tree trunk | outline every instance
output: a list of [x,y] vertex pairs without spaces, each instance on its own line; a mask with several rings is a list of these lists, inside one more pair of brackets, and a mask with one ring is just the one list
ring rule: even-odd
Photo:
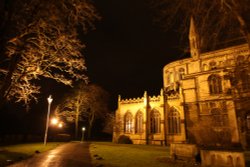
[[80,96],[78,96],[77,99],[76,110],[75,125],[75,139],[79,138],[78,137],[78,124],[79,120],[80,108],[79,99],[80,101]]
[[88,138],[92,137],[91,136],[91,132],[93,124],[94,119],[95,117],[95,113],[93,112],[94,113],[90,113],[89,120],[89,125],[88,134]]

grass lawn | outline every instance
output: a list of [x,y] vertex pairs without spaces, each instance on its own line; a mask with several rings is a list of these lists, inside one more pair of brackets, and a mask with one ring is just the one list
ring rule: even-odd
[[92,142],[90,145],[90,151],[92,159],[92,163],[96,166],[115,167],[138,167],[142,166],[159,167],[176,167],[193,166],[193,164],[185,164],[181,162],[176,163],[170,160],[169,153],[169,147],[158,146],[146,145],[135,145],[117,144],[105,142]]
[[50,142],[45,146],[44,147],[43,143],[37,143],[25,144],[21,144],[6,146],[1,146],[0,149],[0,166],[5,166],[8,164],[24,159],[33,155],[37,153],[35,152],[43,152],[54,148],[63,143],[61,142]]

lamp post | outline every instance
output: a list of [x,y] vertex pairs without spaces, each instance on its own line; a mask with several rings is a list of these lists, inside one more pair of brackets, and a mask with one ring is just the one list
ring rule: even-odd
[[82,127],[82,133],[81,142],[83,142],[84,138],[84,133],[86,129],[84,128],[86,127]]
[[51,104],[53,100],[51,95],[47,98],[48,104],[48,108],[47,117],[46,126],[44,138],[44,145],[48,144],[47,143],[47,138],[48,130],[49,122],[50,108]]

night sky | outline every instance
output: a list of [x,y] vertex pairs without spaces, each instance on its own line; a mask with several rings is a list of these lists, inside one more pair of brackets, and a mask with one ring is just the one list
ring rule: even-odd
[[[179,41],[180,37],[178,36],[177,29],[172,29],[165,31],[158,25],[154,23],[153,11],[145,0],[94,0],[96,7],[102,18],[101,20],[96,22],[96,29],[83,36],[81,40],[86,44],[86,48],[84,49],[84,53],[88,70],[87,73],[91,82],[99,85],[109,92],[111,96],[110,101],[110,110],[115,111],[117,107],[117,98],[119,94],[124,98],[133,98],[142,97],[145,90],[147,90],[149,95],[159,95],[161,89],[163,84],[162,75],[162,67],[172,61],[183,57]],[[0,113],[0,131],[17,133],[26,128],[26,133],[34,131],[38,133],[43,131],[47,112],[47,96],[52,93],[54,99],[52,103],[52,113],[54,108],[61,100],[63,95],[71,88],[56,84],[54,81],[45,81],[41,91],[43,93],[39,96],[38,103],[33,104],[31,109],[28,113],[24,111],[24,107],[17,106],[12,103],[9,104],[5,111]]]
[[147,2],[142,0],[128,0],[124,1],[118,0],[105,0],[107,1],[96,0],[95,3],[98,10],[103,19],[96,24],[96,30],[89,33],[85,38],[87,47],[85,51],[85,55],[88,69],[88,73],[91,81],[98,84],[111,93],[112,99],[116,101],[119,93],[124,98],[142,97],[145,89],[151,95],[158,95],[163,84],[162,77],[162,67],[172,61],[181,58],[181,53],[179,49],[179,38],[176,30],[163,31],[160,27],[161,26],[154,23],[153,11]]

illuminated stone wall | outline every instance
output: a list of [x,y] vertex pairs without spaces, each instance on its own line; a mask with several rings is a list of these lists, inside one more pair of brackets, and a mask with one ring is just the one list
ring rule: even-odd
[[[116,112],[116,128],[114,128],[113,139],[116,143],[121,135],[126,135],[136,144],[160,144],[183,143],[193,143],[199,145],[211,145],[216,146],[237,144],[241,143],[244,147],[249,145],[250,133],[250,105],[249,101],[250,95],[250,79],[248,66],[249,56],[249,48],[247,44],[239,45],[203,53],[201,53],[199,46],[199,37],[196,32],[193,20],[191,17],[189,36],[190,49],[191,57],[169,63],[163,69],[163,88],[159,96],[155,97],[149,97],[145,91],[144,96],[136,99],[118,99],[118,108]],[[160,129],[159,133],[152,133],[150,130],[151,126],[150,115],[154,111],[159,112],[160,118]],[[139,111],[143,113],[143,129],[141,133],[136,133],[135,128],[136,114]],[[128,132],[124,132],[125,126],[124,120],[126,112],[132,115],[132,130]],[[243,83],[244,77],[237,79],[238,75],[241,75],[243,69],[247,70],[246,76],[247,84]],[[241,89],[245,86],[245,90]]]
[[[183,133],[187,132],[186,137],[186,141],[190,143],[197,143],[203,145],[203,144],[220,145],[220,142],[235,143],[239,143],[240,139],[237,121],[237,111],[235,107],[235,94],[229,79],[225,77],[228,73],[228,69],[232,70],[237,67],[238,58],[240,57],[247,61],[248,49],[248,45],[240,45],[202,54],[201,53],[197,59],[190,58],[173,62],[165,66],[163,70],[164,88],[164,93],[166,97],[164,104],[168,114],[168,109],[172,106],[179,108],[179,112],[185,120],[184,122],[186,130]],[[220,77],[222,85],[220,93],[211,93],[208,80],[211,75],[215,75]],[[176,139],[180,136],[178,133],[177,137],[170,135],[170,142],[179,142],[182,140]],[[171,96],[178,96],[178,97],[174,105]],[[180,69],[184,69],[184,73],[180,74]],[[222,120],[216,121],[217,117]],[[220,112],[220,114],[216,114],[215,112]],[[250,97],[246,93],[245,96]]]
[[[115,131],[113,137],[114,142],[118,142],[119,137],[123,135],[127,136],[132,140],[134,144],[154,144],[161,145],[165,143],[164,115],[163,106],[164,98],[163,100],[163,96],[162,92],[159,96],[148,96],[146,92],[145,92],[143,97],[131,99],[120,99],[119,97],[118,104],[118,108],[116,112],[116,118],[120,123],[119,131]],[[159,113],[160,118],[159,127],[160,125],[159,133],[154,133],[150,132],[150,114],[155,110],[158,114]],[[142,127],[142,131],[138,132],[136,132],[136,116],[138,112],[142,113],[143,122]],[[132,130],[128,132],[125,131],[125,115],[129,112],[132,116],[132,121],[131,128]]]

